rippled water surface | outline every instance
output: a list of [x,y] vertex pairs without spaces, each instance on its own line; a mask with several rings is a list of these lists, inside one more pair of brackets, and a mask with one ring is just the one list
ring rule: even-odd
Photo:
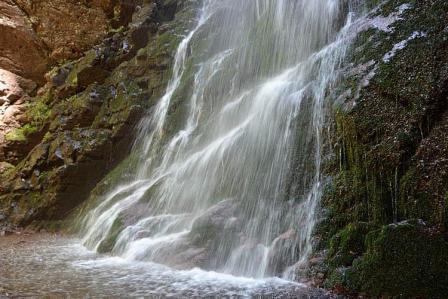
[[152,263],[134,262],[127,262],[120,258],[103,256],[87,250],[75,239],[44,235],[21,237],[6,237],[0,238],[0,296],[46,296],[83,298],[114,297],[129,297],[142,296],[152,298],[308,298],[330,298],[322,292],[308,288],[303,285],[275,278],[259,280],[239,277],[196,269],[188,270],[174,270],[164,266]]

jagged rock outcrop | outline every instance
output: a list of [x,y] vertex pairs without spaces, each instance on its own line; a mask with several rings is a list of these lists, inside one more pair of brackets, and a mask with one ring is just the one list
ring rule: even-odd
[[[134,126],[163,92],[169,77],[173,53],[180,38],[177,29],[178,23],[188,24],[189,17],[171,22],[183,1],[86,1],[82,6],[89,11],[88,15],[95,19],[100,8],[103,15],[111,17],[107,26],[99,26],[98,31],[86,39],[86,44],[76,42],[80,52],[75,51],[61,39],[50,36],[49,20],[44,12],[50,13],[59,2],[38,2],[22,8],[29,13],[36,12],[38,20],[37,32],[45,41],[53,46],[48,59],[58,59],[60,55],[66,58],[82,56],[79,60],[69,60],[54,68],[45,75],[45,83],[34,95],[21,97],[21,121],[16,117],[11,117],[12,121],[17,121],[18,125],[6,133],[0,151],[0,214],[3,220],[16,225],[26,225],[36,220],[42,221],[62,219],[85,199],[98,182],[126,156],[133,142]],[[102,42],[87,51],[83,51],[101,38]],[[59,13],[71,12],[68,8]],[[107,33],[100,33],[108,27]],[[116,7],[111,12],[109,7]]]
[[[67,1],[53,0],[47,1],[7,0],[0,3],[0,113],[0,161],[16,164],[31,148],[17,145],[7,136],[10,132],[25,125],[28,121],[25,114],[27,103],[31,102],[38,88],[45,84],[45,75],[54,65],[59,64],[68,59],[75,59],[83,56],[85,51],[100,43],[112,30],[118,30],[129,23],[132,14],[139,1],[98,0],[84,1]],[[12,153],[13,157],[8,157],[8,152]]]
[[318,232],[321,246],[329,248],[325,265],[316,266],[321,273],[326,273],[326,286],[343,293],[359,293],[371,296],[392,296],[441,298],[447,294],[448,210],[448,143],[446,138],[448,117],[448,2],[439,0],[415,1],[389,0],[371,13],[366,21],[370,27],[361,33],[348,60],[351,64],[335,98],[337,100],[332,144],[332,152],[336,154],[326,166],[326,173],[333,178],[323,198],[325,219]]
[[119,17],[110,14],[110,10],[119,2],[94,0],[88,1],[69,1],[63,0],[37,1],[17,0],[15,1],[22,11],[27,15],[33,29],[38,37],[45,46],[50,61],[59,61],[65,59],[73,59],[82,56],[83,52],[102,41],[111,26],[111,20],[115,17]]

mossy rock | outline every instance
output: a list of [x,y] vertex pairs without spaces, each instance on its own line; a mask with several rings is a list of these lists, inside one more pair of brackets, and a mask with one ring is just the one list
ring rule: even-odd
[[361,257],[355,260],[353,266],[345,277],[345,283],[348,288],[355,288],[355,291],[365,293],[371,296],[399,296],[405,298],[414,298],[418,297],[429,298],[445,298],[448,293],[448,244],[442,235],[429,228],[421,221],[414,220],[396,224],[388,225],[379,230],[371,232],[366,239],[367,252]]
[[106,253],[111,252],[116,242],[119,235],[124,228],[124,225],[122,220],[119,216],[114,222],[109,230],[109,231],[106,237],[99,245],[97,249],[98,254],[99,253]]
[[[324,173],[332,178],[332,182],[324,192],[322,202],[326,218],[320,225],[317,233],[328,250],[326,286],[346,294],[365,294],[372,297],[383,296],[439,298],[447,297],[447,246],[446,241],[448,206],[446,165],[446,132],[448,127],[446,98],[447,90],[446,80],[448,31],[446,30],[448,13],[448,2],[443,0],[425,1],[388,0],[384,1],[364,1],[371,8],[379,4],[378,9],[370,13],[369,18],[384,18],[399,13],[401,4],[409,4],[387,31],[373,27],[359,34],[346,60],[355,66],[354,71],[343,79],[332,98],[335,99],[332,139],[334,158],[324,166]],[[407,41],[405,47],[399,49],[389,61],[384,59],[388,53],[403,41]],[[423,219],[423,224],[408,219]],[[359,223],[369,223],[367,227],[360,227]]]
[[6,135],[6,140],[11,141],[22,142],[26,142],[29,135],[36,133],[39,129],[37,128],[31,124],[25,124],[25,125],[19,128],[13,130],[7,134]]
[[372,229],[372,225],[368,223],[358,222],[360,223],[352,223],[348,225],[331,239],[330,243],[329,254],[329,264],[334,267],[347,266],[351,265],[355,258],[359,257],[365,250],[365,239],[368,232]]

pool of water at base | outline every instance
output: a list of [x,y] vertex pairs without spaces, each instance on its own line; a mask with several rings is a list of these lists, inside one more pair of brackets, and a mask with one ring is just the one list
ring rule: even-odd
[[175,270],[162,265],[145,262],[130,262],[121,258],[102,255],[89,251],[83,247],[78,239],[46,234],[44,235],[18,236],[0,237],[0,298],[7,297],[96,298],[126,298],[133,297],[156,298],[332,298],[322,291],[310,288],[304,285],[276,278],[258,279],[239,277],[199,269],[183,270]]

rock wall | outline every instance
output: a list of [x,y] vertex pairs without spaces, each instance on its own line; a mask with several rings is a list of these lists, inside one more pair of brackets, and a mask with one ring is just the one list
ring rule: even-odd
[[[183,1],[143,1],[19,1],[7,3],[28,20],[33,20],[34,27],[27,27],[44,47],[44,70],[34,77],[28,76],[30,66],[24,66],[21,73],[12,69],[0,71],[0,77],[17,78],[7,86],[23,90],[14,103],[8,102],[0,121],[3,129],[0,133],[0,223],[24,226],[36,221],[51,221],[62,219],[87,198],[89,193],[102,178],[128,154],[134,139],[135,126],[162,93],[170,76],[172,57],[180,37],[172,21],[183,6]],[[190,20],[191,16],[185,16],[182,20]],[[49,71],[43,75],[52,65],[57,65]]]
[[[26,104],[30,102],[38,90],[46,82],[45,75],[52,67],[77,58],[84,56],[84,52],[103,41],[112,31],[122,30],[129,22],[133,12],[140,1],[128,0],[124,1],[112,0],[67,1],[55,0],[45,1],[7,0],[0,3],[0,133],[0,161],[16,164],[29,151],[29,147],[15,147],[7,136],[11,131],[26,124],[27,120],[24,112],[27,110]],[[18,157],[7,157],[11,154]]]
[[362,294],[370,296],[393,296],[433,298],[444,298],[448,292],[448,138],[448,2],[441,0],[412,1],[408,0],[388,0],[372,12],[361,26],[366,28],[360,35],[348,60],[349,66],[346,71],[346,79],[342,82],[333,98],[335,102],[331,151],[325,171],[332,179],[326,190],[323,200],[324,219],[317,232],[319,253],[311,270],[318,284],[345,294]]

